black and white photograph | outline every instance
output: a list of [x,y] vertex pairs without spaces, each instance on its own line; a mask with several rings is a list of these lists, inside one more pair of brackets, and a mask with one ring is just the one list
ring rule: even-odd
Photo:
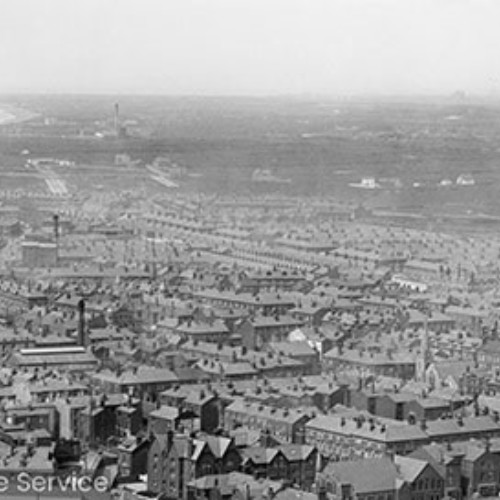
[[500,0],[0,0],[0,500],[492,500],[500,497]]

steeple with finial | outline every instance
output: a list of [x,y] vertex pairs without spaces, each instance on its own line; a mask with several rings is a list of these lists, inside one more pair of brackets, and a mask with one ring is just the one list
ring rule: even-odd
[[432,355],[430,350],[429,341],[429,332],[428,323],[429,315],[428,311],[425,311],[424,326],[423,330],[421,334],[421,343],[419,356],[417,362],[417,380],[424,382],[426,378],[425,374],[427,369],[429,365],[432,361]]

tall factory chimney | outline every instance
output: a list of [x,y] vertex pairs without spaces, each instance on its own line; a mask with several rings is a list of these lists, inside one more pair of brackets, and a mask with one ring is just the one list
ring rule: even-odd
[[115,133],[117,137],[120,135],[120,129],[119,110],[119,103],[115,103],[114,108],[114,125]]
[[83,347],[87,347],[87,338],[85,320],[85,302],[83,298],[78,303],[78,311],[79,315],[78,322],[78,345]]
[[54,214],[53,216],[54,228],[53,226],[54,231],[54,235],[56,242],[58,241],[59,237],[59,216],[58,214]]
[[54,236],[56,247],[56,263],[58,262],[59,252],[59,215],[54,213],[53,218],[53,224]]

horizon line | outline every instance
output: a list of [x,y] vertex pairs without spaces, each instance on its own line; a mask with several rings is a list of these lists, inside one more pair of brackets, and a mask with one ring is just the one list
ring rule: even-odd
[[282,98],[289,99],[316,99],[345,100],[366,99],[377,100],[386,99],[390,100],[411,99],[427,100],[432,99],[463,100],[500,99],[500,92],[469,93],[465,91],[457,90],[452,92],[440,93],[368,93],[334,94],[319,92],[248,93],[188,93],[132,92],[106,92],[52,91],[48,92],[42,91],[0,91],[0,98],[5,97],[118,97],[128,98],[133,97],[153,97],[198,99],[196,98],[225,99],[237,98],[260,99]]

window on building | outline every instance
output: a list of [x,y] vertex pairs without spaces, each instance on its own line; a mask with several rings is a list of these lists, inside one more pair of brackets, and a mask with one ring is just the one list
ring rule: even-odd
[[208,463],[203,463],[201,467],[202,473],[202,475],[208,475],[212,473],[212,464]]

